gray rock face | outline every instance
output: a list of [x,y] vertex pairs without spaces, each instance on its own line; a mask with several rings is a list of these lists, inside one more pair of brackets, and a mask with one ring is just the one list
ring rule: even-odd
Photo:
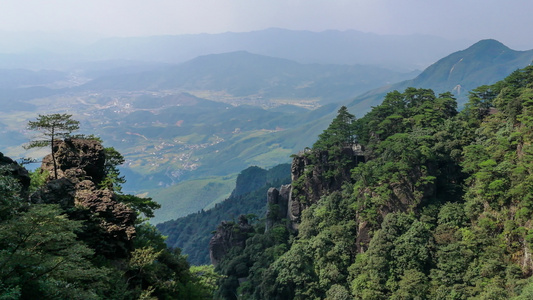
[[230,222],[222,222],[218,227],[214,235],[210,240],[209,247],[210,257],[212,264],[216,266],[231,248],[235,247],[239,247],[243,248],[245,246],[245,242],[249,234],[254,231],[253,227],[249,224],[247,218],[241,215],[237,224]]
[[275,224],[280,222],[287,217],[289,198],[291,186],[289,185],[283,185],[279,190],[275,188],[270,188],[267,193],[267,210],[266,219],[265,232],[271,229]]

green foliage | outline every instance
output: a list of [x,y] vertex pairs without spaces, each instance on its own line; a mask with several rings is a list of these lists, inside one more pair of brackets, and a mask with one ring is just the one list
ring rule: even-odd
[[40,131],[43,138],[32,141],[27,147],[29,148],[48,146],[53,144],[54,139],[63,139],[69,137],[72,132],[79,129],[79,121],[71,119],[72,115],[66,114],[52,114],[48,115],[39,115],[35,121],[28,121],[28,129]]
[[162,206],[152,200],[152,198],[144,197],[140,197],[133,195],[129,195],[119,194],[117,197],[118,201],[124,203],[129,207],[133,209],[140,214],[142,214],[147,218],[154,217],[154,210],[158,209]]
[[45,299],[69,298],[74,299],[98,299],[97,290],[107,273],[105,269],[94,267],[89,260],[93,252],[84,244],[76,239],[75,231],[81,230],[81,222],[69,220],[57,207],[52,205],[34,205],[26,212],[0,224],[0,235],[4,238],[0,244],[0,280],[7,291],[20,289],[21,297],[26,299],[38,297]]
[[199,266],[190,266],[190,272],[199,280],[199,284],[203,290],[205,294],[206,299],[213,297],[215,292],[218,287],[217,282],[224,277],[215,272],[213,265],[201,265]]
[[334,151],[334,148],[340,148],[350,146],[356,142],[356,138],[355,134],[354,125],[355,118],[354,115],[350,114],[345,106],[342,106],[338,111],[337,116],[333,120],[327,129],[321,134],[320,134],[318,139],[313,146],[313,149],[318,150],[323,150]]
[[19,182],[12,176],[8,175],[11,170],[6,166],[0,165],[0,221],[4,221],[11,218],[15,214],[25,208],[27,204],[24,200],[21,195],[21,187]]
[[46,172],[42,172],[41,168],[37,168],[33,171],[30,171],[29,173],[31,181],[30,186],[30,193],[32,193],[39,189],[39,188],[43,186],[48,178],[48,174]]
[[100,184],[101,187],[110,189],[117,193],[121,193],[122,186],[126,181],[124,177],[120,175],[120,170],[119,172],[118,166],[124,163],[125,159],[115,148],[111,147],[104,148],[105,160],[104,170],[106,175]]

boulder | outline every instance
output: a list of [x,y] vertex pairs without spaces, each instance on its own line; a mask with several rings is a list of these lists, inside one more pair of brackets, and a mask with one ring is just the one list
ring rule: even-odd
[[[76,177],[84,177],[92,180],[95,184],[99,184],[105,177],[105,155],[104,148],[101,143],[95,140],[85,139],[66,139],[63,141],[56,141],[54,148],[58,174],[58,178],[65,177],[73,180],[73,175]],[[54,166],[51,153],[43,158],[41,169],[50,173],[52,178],[54,173]]]

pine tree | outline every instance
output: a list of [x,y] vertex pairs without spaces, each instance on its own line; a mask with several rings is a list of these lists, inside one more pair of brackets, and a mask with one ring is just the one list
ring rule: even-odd
[[350,146],[356,143],[356,139],[355,130],[354,126],[355,116],[349,113],[346,106],[342,106],[338,111],[337,115],[327,129],[323,131],[323,133],[319,135],[319,139],[315,143],[313,146],[313,149],[320,150],[324,150],[334,148]]
[[57,139],[63,139],[69,137],[72,132],[79,129],[79,121],[73,120],[69,114],[52,114],[48,115],[39,115],[36,121],[28,121],[28,129],[41,132],[41,136],[37,139],[32,141],[24,147],[27,149],[51,146],[51,151],[54,169],[54,178],[57,179],[57,165],[55,157],[54,148]]

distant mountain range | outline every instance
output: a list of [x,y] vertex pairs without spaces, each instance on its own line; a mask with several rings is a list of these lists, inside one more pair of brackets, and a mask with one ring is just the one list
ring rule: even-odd
[[[198,34],[140,37],[108,38],[89,44],[87,39],[79,39],[77,43],[72,43],[72,36],[68,41],[64,41],[64,37],[58,37],[38,35],[5,36],[0,33],[0,68],[17,68],[73,70],[79,68],[80,63],[106,61],[108,65],[125,64],[135,65],[140,62],[147,63],[181,63],[203,55],[242,51],[292,60],[300,63],[343,64],[375,65],[404,72],[424,68],[443,56],[468,46],[473,41],[457,40],[449,40],[433,36],[421,35],[402,36],[398,35],[381,35],[350,30],[346,31],[331,30],[320,32],[302,31],[272,28],[250,32],[210,34]],[[21,44],[13,48],[10,43]]]
[[361,65],[302,64],[290,60],[249,53],[244,51],[228,53],[205,55],[175,66],[163,67],[155,70],[136,73],[102,76],[80,87],[81,90],[162,90],[177,89],[187,91],[208,91],[212,94],[222,94],[226,97],[235,98],[295,99],[315,99],[323,103],[337,102],[353,98],[359,94],[373,88],[411,78],[419,72],[400,73],[383,68]]
[[379,35],[352,30],[344,31],[330,30],[321,32],[301,31],[272,28],[270,29],[240,33],[202,34],[104,39],[85,49],[84,54],[89,58],[108,59],[122,59],[179,63],[192,59],[200,55],[214,54],[238,51],[242,50],[257,54],[288,59],[303,63],[346,64],[355,64],[376,65],[384,67],[405,70],[419,69],[424,68],[442,56],[467,46],[471,41],[453,41],[432,36],[418,35],[401,36],[391,35]]

